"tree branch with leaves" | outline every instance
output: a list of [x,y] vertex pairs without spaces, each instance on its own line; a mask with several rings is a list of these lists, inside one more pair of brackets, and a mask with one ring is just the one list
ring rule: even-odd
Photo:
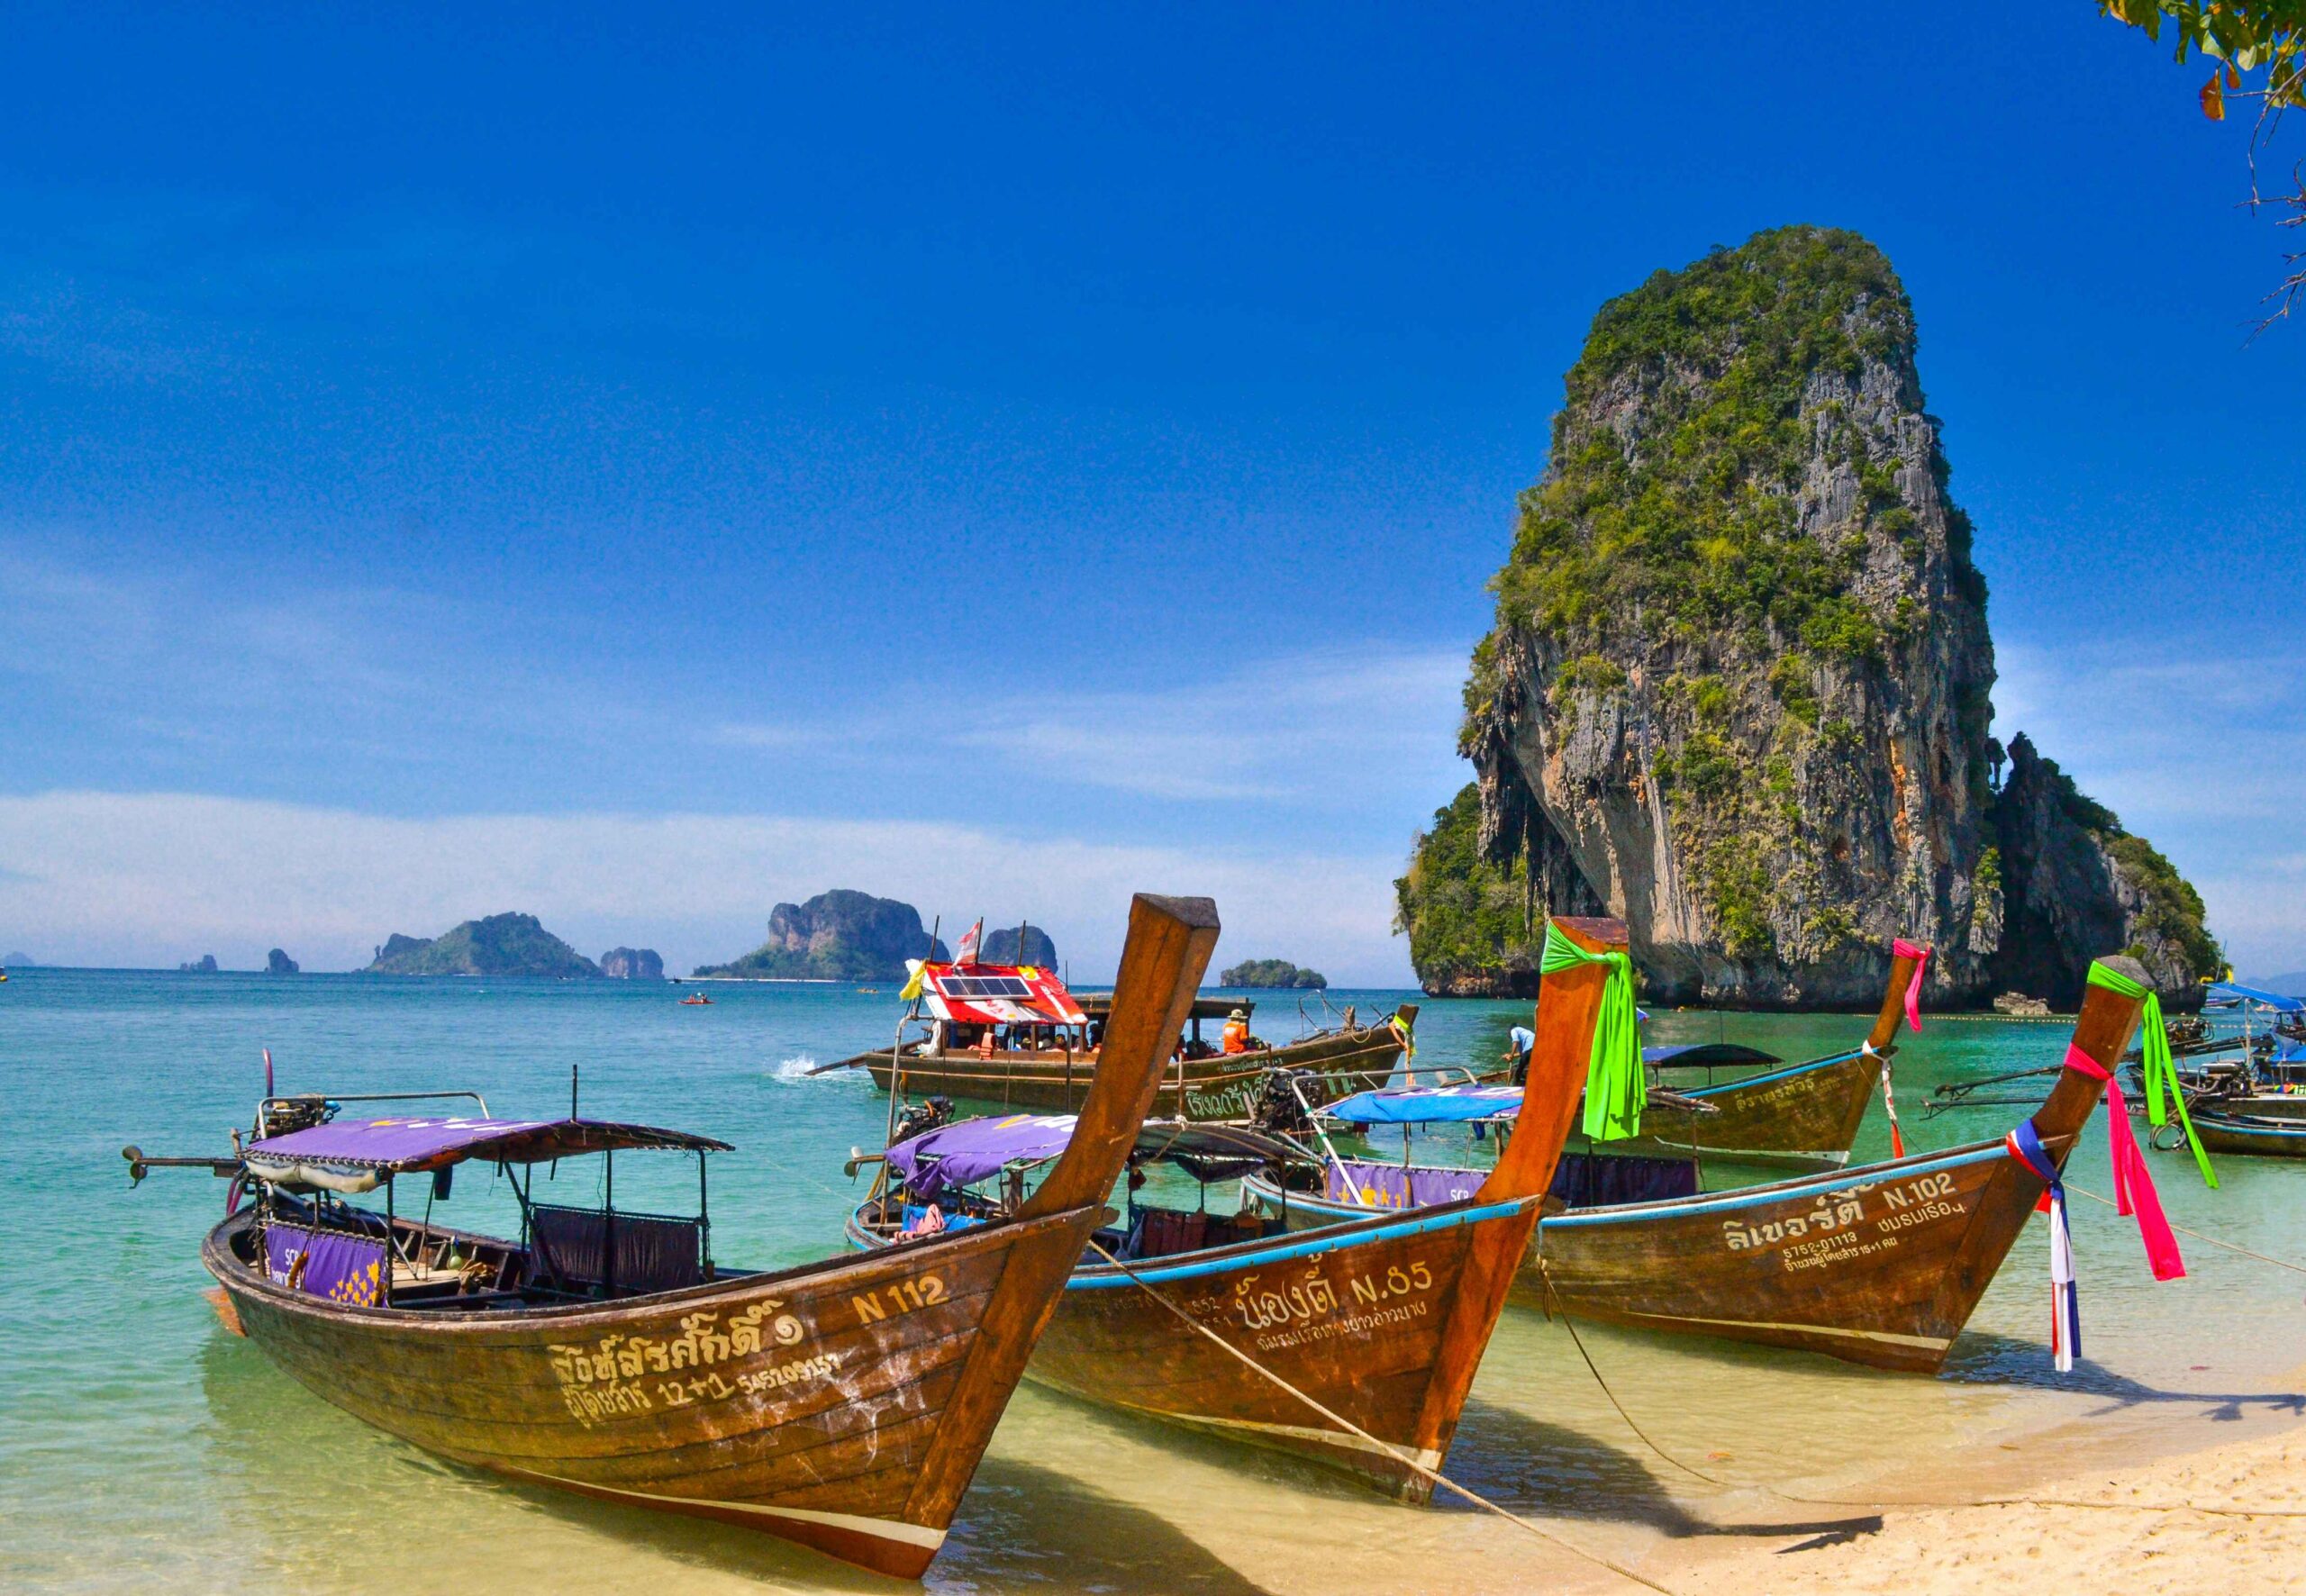
[[[2099,0],[2100,14],[2138,29],[2150,40],[2176,39],[2174,59],[2182,64],[2197,56],[2214,64],[2197,95],[2202,112],[2209,120],[2225,121],[2230,102],[2256,102],[2256,113],[2249,145],[2250,190],[2247,204],[2253,212],[2270,206],[2281,213],[2276,225],[2292,230],[2306,227],[2306,159],[2292,163],[2289,178],[2291,193],[2269,197],[2260,187],[2257,159],[2270,146],[2284,112],[2306,106],[2306,0]],[[2285,277],[2262,302],[2273,306],[2259,329],[2289,313],[2306,294],[2306,248],[2284,252]]]

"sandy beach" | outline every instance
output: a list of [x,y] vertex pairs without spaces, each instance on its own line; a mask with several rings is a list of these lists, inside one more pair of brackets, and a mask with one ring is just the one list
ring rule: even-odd
[[1791,1596],[1803,1592],[1894,1592],[1906,1596],[1973,1591],[2014,1582],[2168,1596],[2297,1589],[2306,1582],[2306,1424],[2293,1423],[2274,1434],[2120,1469],[2100,1468],[2040,1483],[1976,1505],[1924,1509],[1884,1508],[1881,1530],[1819,1545],[1816,1536],[1729,1547],[1669,1571],[1654,1560],[1644,1571],[1683,1596]]

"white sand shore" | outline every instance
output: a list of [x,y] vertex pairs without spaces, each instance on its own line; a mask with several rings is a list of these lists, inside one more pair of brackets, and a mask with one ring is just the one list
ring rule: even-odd
[[1731,1548],[1677,1567],[1663,1559],[1648,1559],[1643,1570],[1682,1596],[1802,1596],[1807,1592],[1895,1592],[1899,1596],[1930,1596],[1997,1589],[2065,1589],[2120,1592],[2124,1596],[2235,1596],[2238,1592],[2306,1589],[2306,1426],[2115,1472],[2101,1469],[2010,1493],[2020,1503],[1918,1510],[1886,1509],[1881,1532],[1797,1552],[1798,1539]]

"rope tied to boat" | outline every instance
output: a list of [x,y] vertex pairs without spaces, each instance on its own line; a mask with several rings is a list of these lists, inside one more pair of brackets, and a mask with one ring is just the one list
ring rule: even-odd
[[1534,1536],[1662,1596],[1675,1596],[1668,1588],[1604,1555],[1588,1550],[1544,1529],[1407,1455],[1402,1448],[1390,1445],[1332,1410],[1245,1353],[1202,1322],[1092,1237],[1088,1247],[1203,1338],[1339,1429],[1372,1446],[1410,1471]]
[[2005,1138],[2006,1149],[2044,1182],[2046,1190],[2037,1210],[2047,1209],[2050,1222],[2051,1344],[2055,1368],[2060,1372],[2071,1372],[2080,1347],[2080,1323],[2065,1192],[2058,1166],[2045,1149],[2030,1120],[2021,1122]]
[[2186,1140],[2206,1184],[2215,1190],[2219,1183],[2206,1152],[2193,1127],[2176,1075],[2158,992],[2093,960],[2086,973],[2085,983],[2142,1002],[2140,1050],[2148,1119],[2153,1127],[2161,1128],[2169,1121],[2163,1097],[2165,1088]]
[[2154,1278],[2160,1282],[2185,1276],[2183,1261],[2129,1120],[2127,1104],[2115,1072],[2105,1068],[2076,1045],[2069,1043],[2064,1067],[2104,1084],[2109,1128],[2109,1147],[2117,1213],[2135,1217]]
[[1582,1122],[1583,1133],[1592,1141],[1625,1139],[1639,1136],[1647,1088],[1632,985],[1631,960],[1627,951],[1586,952],[1548,920],[1540,964],[1541,975],[1593,965],[1605,966],[1606,974],[1601,1004],[1593,1029]]
[[1875,1060],[1879,1066],[1879,1082],[1889,1125],[1893,1157],[1900,1158],[1907,1156],[1894,1102],[1892,1076],[1892,1062],[1889,1054],[1876,1051],[1868,1040],[1861,1043],[1861,1054]]

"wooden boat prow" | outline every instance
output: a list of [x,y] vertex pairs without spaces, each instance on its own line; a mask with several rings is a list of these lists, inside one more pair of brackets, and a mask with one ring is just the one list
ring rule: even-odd
[[[926,1569],[1103,1206],[1154,1093],[1174,1028],[1205,969],[1219,928],[1209,900],[1138,897],[1132,904],[1115,1017],[1076,1138],[1034,1202],[1012,1219],[767,1274],[713,1269],[693,1285],[616,1293],[611,1278],[591,1300],[531,1301],[518,1288],[544,1250],[384,1216],[373,1231],[348,1220],[351,1239],[382,1238],[381,1262],[368,1275],[384,1304],[328,1300],[291,1283],[318,1250],[322,1216],[357,1212],[280,1188],[214,1229],[202,1251],[241,1329],[296,1379],[327,1400],[422,1447],[462,1464],[589,1495],[759,1528],[885,1574],[916,1578]],[[305,1220],[308,1246],[284,1280],[270,1274],[265,1228]],[[589,1121],[507,1123],[577,1139]],[[604,1211],[599,1256],[615,1260],[613,1211]],[[465,1274],[477,1267],[493,1287],[468,1295]]]

